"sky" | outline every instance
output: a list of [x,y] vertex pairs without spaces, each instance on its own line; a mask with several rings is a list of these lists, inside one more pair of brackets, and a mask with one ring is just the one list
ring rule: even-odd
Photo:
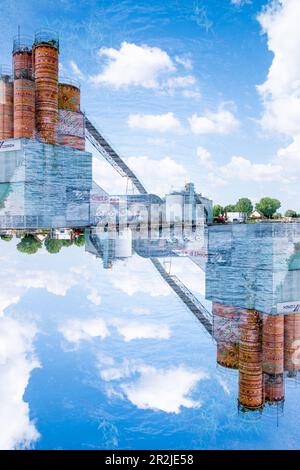
[[[300,32],[299,28],[300,4],[299,0],[169,0],[161,1],[103,0],[60,0],[46,1],[0,0],[0,16],[2,51],[1,62],[9,64],[12,39],[20,24],[21,34],[32,36],[37,29],[52,28],[60,35],[60,75],[78,79],[81,83],[82,108],[103,134],[142,180],[149,192],[164,194],[172,188],[181,188],[187,181],[194,181],[198,191],[223,205],[236,202],[239,197],[248,197],[255,203],[263,196],[277,197],[282,203],[281,211],[288,209],[300,210],[299,186],[300,154]],[[94,176],[99,185],[111,193],[119,193],[125,190],[124,181],[104,162],[94,159]]]

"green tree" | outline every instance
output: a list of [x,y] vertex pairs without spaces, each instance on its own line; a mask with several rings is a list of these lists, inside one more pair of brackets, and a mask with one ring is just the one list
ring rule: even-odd
[[250,199],[245,197],[246,198],[240,198],[237,203],[236,206],[236,211],[239,212],[245,213],[249,215],[253,211],[253,207],[252,203]]
[[213,206],[213,217],[217,217],[223,214],[224,210],[222,206],[218,204]]
[[72,244],[73,246],[73,241],[71,240],[61,240],[62,244],[62,246],[67,247],[71,246]]
[[228,212],[235,212],[236,210],[236,206],[234,204],[230,204],[228,205],[223,209],[226,210]]
[[34,254],[42,247],[42,243],[34,238],[34,236],[30,234],[28,234],[23,237],[21,241],[17,244],[17,248],[20,252],[30,254]]
[[85,245],[85,236],[82,234],[77,237],[76,238],[74,242],[75,245],[79,247],[80,247]]
[[47,251],[51,254],[55,254],[59,253],[62,247],[68,247],[72,245],[74,243],[70,240],[60,240],[52,238],[47,238],[44,244]]
[[47,238],[44,243],[46,250],[51,254],[55,254],[59,253],[63,245],[61,240],[59,240],[51,238]]
[[267,217],[271,218],[275,213],[281,206],[281,202],[279,200],[268,197],[263,197],[256,205],[256,209],[260,211],[265,217]]
[[287,210],[285,213],[285,217],[293,217],[291,218],[297,217],[297,212],[293,210]]
[[11,235],[1,235],[0,238],[4,241],[11,241],[13,238],[13,236]]

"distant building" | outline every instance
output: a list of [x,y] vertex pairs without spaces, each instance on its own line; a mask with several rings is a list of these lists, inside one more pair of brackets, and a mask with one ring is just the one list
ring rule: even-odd
[[246,223],[248,217],[246,213],[240,212],[227,212],[227,221],[233,223]]
[[33,235],[36,240],[40,242],[44,242],[44,241],[47,237],[48,236],[47,233],[34,233]]
[[254,219],[264,219],[266,218],[263,214],[262,212],[257,209],[256,209],[250,214],[249,218]]
[[183,190],[173,191],[166,195],[165,217],[167,222],[173,223],[177,223],[179,222],[195,224],[201,222],[211,224],[213,220],[213,201],[197,193],[196,194],[194,183],[187,183]]
[[71,240],[73,232],[72,229],[66,228],[62,228],[60,229],[53,229],[51,234],[51,238],[59,240]]

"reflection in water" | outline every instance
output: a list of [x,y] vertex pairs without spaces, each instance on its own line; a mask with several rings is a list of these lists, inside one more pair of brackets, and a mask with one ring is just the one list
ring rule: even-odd
[[300,229],[297,225],[270,224],[223,227],[214,227],[209,230],[208,256],[209,260],[206,272],[206,287],[207,295],[212,301],[214,331],[213,335],[217,342],[217,362],[221,367],[239,370],[239,387],[238,398],[240,411],[262,410],[265,405],[274,405],[282,411],[285,394],[284,373],[289,381],[293,379],[297,381],[299,368],[297,354],[300,337],[300,316],[298,312],[300,303],[300,270],[298,269]]
[[[89,153],[77,159],[77,150],[71,150],[73,159],[70,173],[66,173],[62,162],[71,156],[62,150],[58,161],[53,154],[49,159],[45,144],[22,141],[20,148],[10,152],[11,161],[6,155],[0,185],[0,256],[2,264],[2,287],[0,295],[0,384],[8,383],[11,393],[1,394],[1,404],[8,411],[1,416],[0,446],[4,448],[36,447],[41,448],[104,448],[108,447],[131,448],[147,447],[201,448],[298,447],[298,404],[300,325],[300,224],[267,223],[208,226],[211,202],[196,193],[191,185],[162,199],[154,195],[110,196],[92,182]],[[265,416],[280,416],[278,438]]]

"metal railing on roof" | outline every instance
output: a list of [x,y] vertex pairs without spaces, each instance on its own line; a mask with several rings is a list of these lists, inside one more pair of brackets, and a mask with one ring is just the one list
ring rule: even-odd
[[35,37],[33,46],[40,45],[50,45],[58,49],[59,49],[59,36],[57,32],[49,29],[45,29],[38,31],[35,33]]
[[22,36],[18,35],[13,38],[13,53],[20,52],[30,52],[32,49],[33,40],[32,38],[27,36]]

